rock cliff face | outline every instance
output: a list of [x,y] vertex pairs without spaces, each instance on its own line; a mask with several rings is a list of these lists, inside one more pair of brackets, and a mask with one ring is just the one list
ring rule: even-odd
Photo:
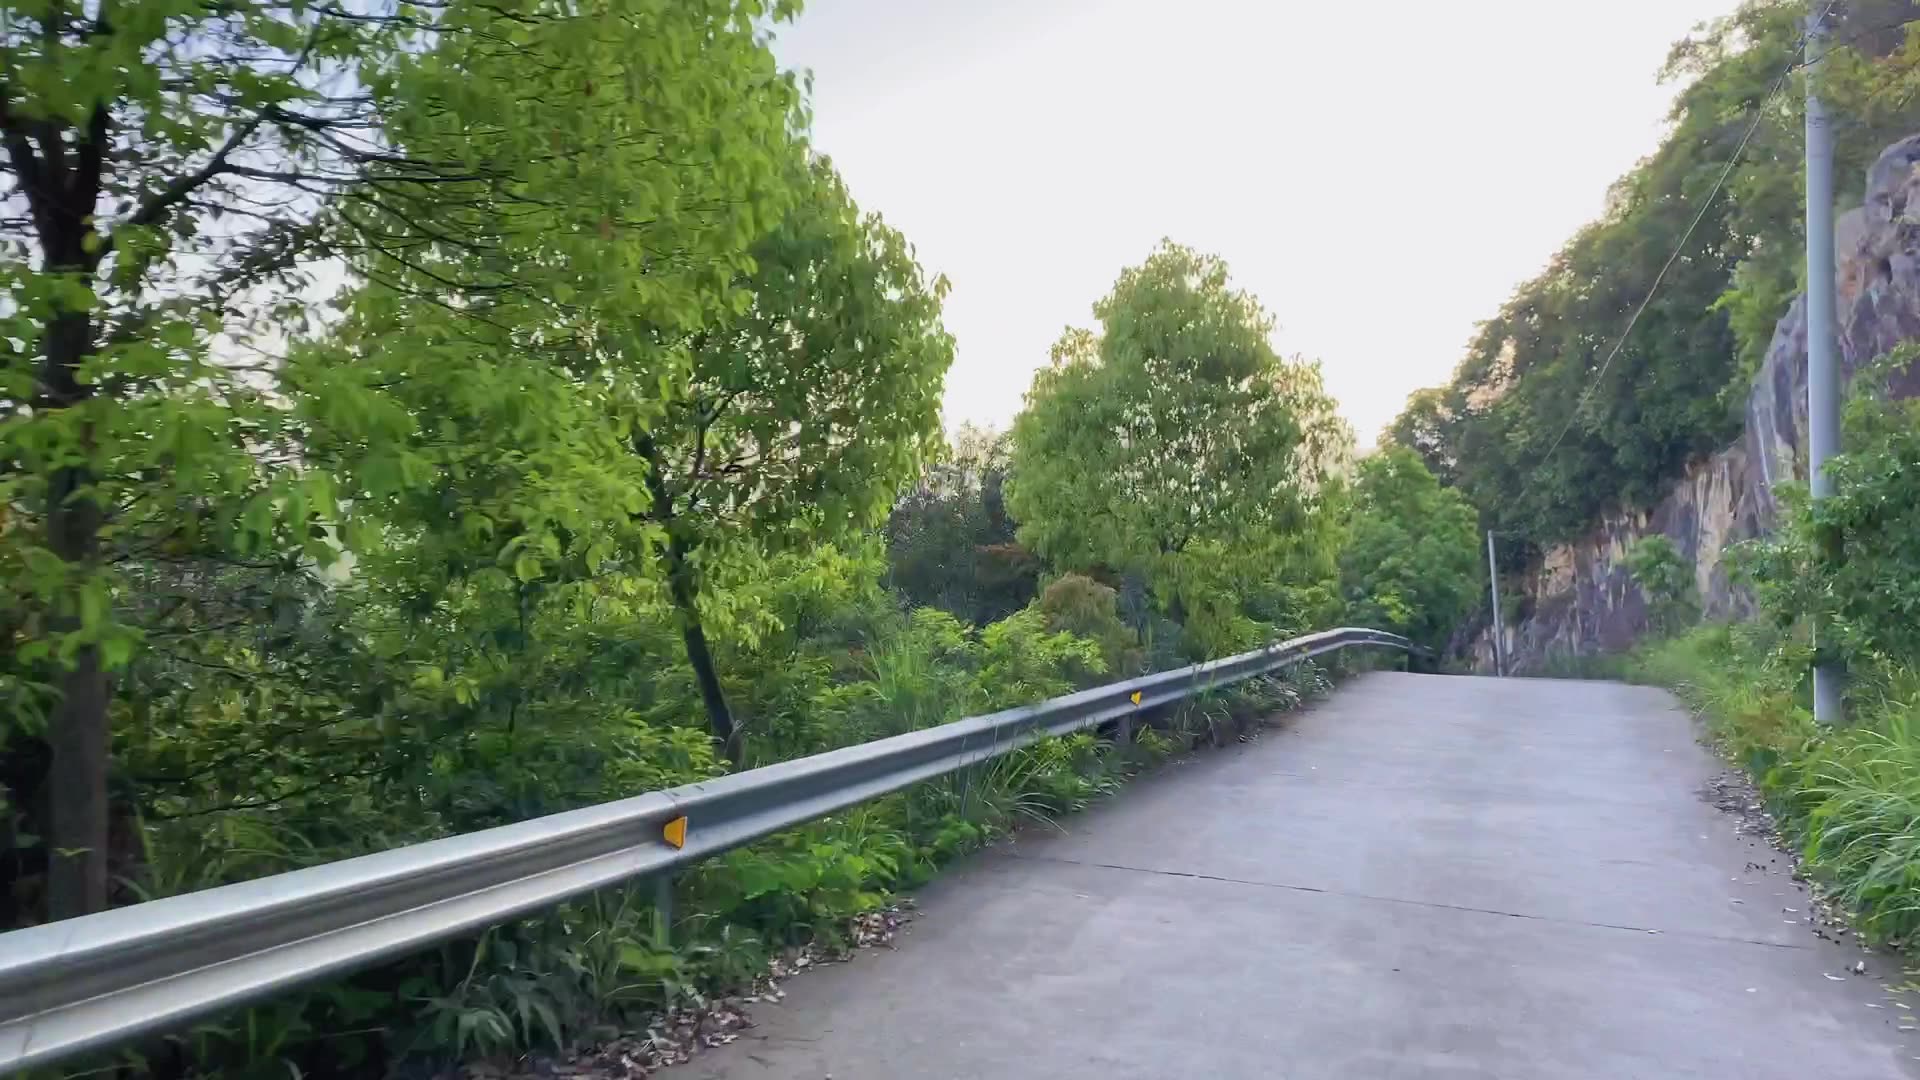
[[[1665,534],[1693,565],[1698,596],[1708,617],[1739,617],[1751,612],[1751,599],[1728,578],[1725,559],[1731,545],[1765,534],[1776,522],[1778,484],[1806,478],[1806,322],[1802,296],[1780,321],[1749,394],[1742,439],[1693,467],[1652,510],[1610,514],[1581,540],[1551,549],[1525,585],[1522,616],[1504,629],[1504,650],[1514,671],[1538,671],[1557,657],[1617,650],[1630,645],[1646,628],[1648,607],[1623,563],[1627,550],[1644,535]],[[1837,313],[1843,371],[1846,376],[1907,340],[1920,339],[1920,138],[1917,134],[1888,147],[1868,172],[1864,203],[1836,222]],[[1484,628],[1467,647],[1477,670],[1491,670],[1492,634]],[[1920,363],[1893,379],[1890,389],[1898,397],[1920,396]]]

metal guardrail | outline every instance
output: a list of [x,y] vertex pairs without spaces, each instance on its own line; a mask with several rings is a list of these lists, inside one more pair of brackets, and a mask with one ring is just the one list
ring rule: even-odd
[[[1413,649],[1405,638],[1372,629],[1342,628],[1281,642],[1254,652],[1127,680],[1020,707],[636,797],[0,935],[0,1073],[47,1063],[257,999],[304,981],[343,972],[501,922],[613,883],[663,875],[758,838],[1000,755],[1037,739],[1120,720],[1332,651],[1361,645]],[[667,843],[662,829],[686,817],[683,847]]]

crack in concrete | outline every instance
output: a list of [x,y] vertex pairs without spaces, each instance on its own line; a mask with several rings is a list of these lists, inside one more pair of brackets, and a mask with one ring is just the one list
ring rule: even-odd
[[1228,876],[1070,859],[1054,856],[998,852],[999,857],[1015,860],[1052,863],[1178,878],[1201,880],[1286,891],[1317,894],[1340,898],[1497,916],[1552,924],[1624,931],[1649,935],[1669,936],[1780,949],[1805,950],[1808,946],[1732,936],[1579,920],[1465,905],[1350,892],[1323,887],[1242,879]]

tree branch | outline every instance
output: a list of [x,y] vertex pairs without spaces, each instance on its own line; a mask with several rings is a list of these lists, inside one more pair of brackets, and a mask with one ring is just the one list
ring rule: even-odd
[[[249,139],[277,106],[268,105],[243,122],[199,169],[177,177],[163,189],[143,202],[127,220],[125,225],[138,228],[156,224],[175,206],[203,185],[227,169],[227,162],[232,153]],[[316,23],[288,74],[299,70],[314,51],[319,38],[321,23]],[[110,234],[103,238],[98,254],[102,259],[113,249],[114,237]]]

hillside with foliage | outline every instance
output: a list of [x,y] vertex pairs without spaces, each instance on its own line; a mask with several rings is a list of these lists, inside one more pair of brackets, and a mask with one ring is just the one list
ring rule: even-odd
[[[1803,275],[1803,90],[1797,60],[1805,4],[1755,0],[1676,45],[1661,76],[1680,84],[1666,136],[1658,149],[1612,187],[1603,216],[1579,232],[1478,331],[1447,385],[1415,393],[1383,439],[1418,452],[1434,473],[1467,496],[1485,523],[1520,541],[1507,549],[1516,564],[1544,545],[1580,536],[1604,512],[1654,504],[1691,461],[1721,448],[1738,434],[1749,382]],[[1841,199],[1858,203],[1863,170],[1889,142],[1920,129],[1920,99],[1911,90],[1920,41],[1905,24],[1916,15],[1906,0],[1871,0],[1848,6],[1821,76],[1836,121],[1836,173]]]
[[[1121,274],[1092,329],[1065,338],[1010,433],[941,434],[939,402],[954,346],[940,318],[944,285],[808,144],[806,95],[772,57],[769,35],[794,7],[751,0],[555,5],[539,0],[331,6],[141,0],[114,9],[0,4],[0,222],[0,928],[30,925],[496,825],[953,720],[1363,617],[1437,641],[1477,574],[1469,529],[1417,536],[1420,518],[1460,516],[1413,457],[1352,472],[1351,442],[1311,364],[1274,355],[1269,317],[1216,259],[1167,243]],[[1050,742],[716,859],[681,881],[671,928],[643,895],[622,888],[144,1045],[121,1065],[139,1074],[371,1074],[591,1040],[754,977],[782,947],[837,940],[852,917],[1025,819],[1073,810],[1139,768],[1324,685],[1314,669],[1196,702],[1125,744],[1083,736]],[[1416,539],[1447,569],[1439,588],[1379,552]]]

